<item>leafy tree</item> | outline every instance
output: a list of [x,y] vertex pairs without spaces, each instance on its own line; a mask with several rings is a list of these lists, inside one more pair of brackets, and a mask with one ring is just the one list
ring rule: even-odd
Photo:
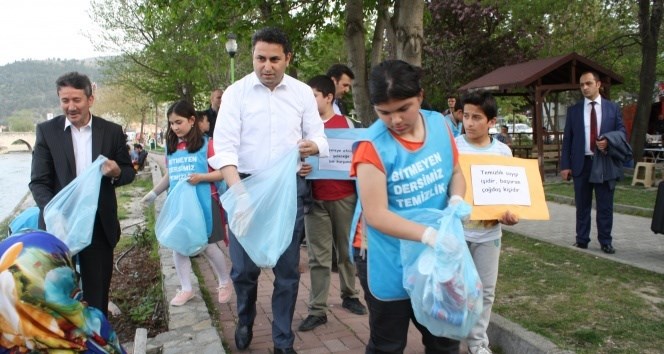
[[653,89],[655,82],[655,76],[658,53],[658,39],[664,13],[664,0],[639,0],[639,31],[641,42],[641,51],[642,57],[640,75],[640,84],[637,107],[637,111],[631,136],[631,143],[636,161],[640,161],[643,155],[643,151],[645,143],[645,136],[647,129],[652,105]]
[[95,103],[93,109],[96,114],[115,121],[127,130],[128,126],[133,123],[140,122],[141,124],[140,133],[143,137],[143,128],[146,122],[150,121],[151,114],[155,108],[152,99],[144,93],[138,91],[133,87],[129,87],[114,85],[98,87],[95,93]]
[[32,111],[27,109],[23,109],[15,112],[10,116],[7,119],[9,131],[16,132],[31,132],[35,131],[35,125],[38,120],[38,116]]
[[107,69],[115,84],[134,87],[159,101],[170,101],[183,98],[193,102],[200,92],[204,98],[213,88],[221,86],[223,79],[218,62],[229,59],[217,34],[197,30],[199,21],[207,12],[201,1],[185,2],[172,2],[153,0],[126,0],[115,2],[96,1],[92,4],[93,20],[100,23],[105,30],[101,43],[123,54],[108,63]]
[[[379,0],[373,1],[347,0],[345,8],[345,28],[344,37],[348,54],[348,65],[354,72],[356,77],[353,83],[353,99],[356,112],[364,125],[370,125],[375,118],[375,114],[370,104],[368,89],[368,75],[370,68],[378,64],[384,57],[392,59],[400,59],[421,67],[422,55],[423,23],[424,0]],[[367,43],[368,36],[372,40]]]
[[519,17],[513,16],[512,12],[498,6],[498,2],[470,2],[462,0],[432,0],[427,3],[428,11],[427,22],[425,26],[424,67],[425,73],[425,85],[429,102],[439,109],[445,106],[447,96],[455,93],[460,86],[502,66],[514,64],[535,58],[545,36],[543,28]]

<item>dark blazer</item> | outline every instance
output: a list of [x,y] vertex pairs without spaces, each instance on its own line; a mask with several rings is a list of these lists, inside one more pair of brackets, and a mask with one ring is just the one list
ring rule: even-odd
[[[76,167],[71,133],[70,129],[64,130],[66,117],[62,115],[37,125],[35,146],[33,152],[31,179],[29,186],[35,201],[40,209],[40,228],[45,229],[43,214],[44,208],[53,197],[76,177]],[[108,177],[102,177],[98,207],[96,216],[111,247],[115,246],[119,239],[121,229],[117,216],[117,201],[114,187],[130,183],[134,180],[135,174],[126,144],[126,138],[121,126],[92,115],[92,160],[94,161],[99,155],[103,155],[118,164],[121,170],[121,176],[115,181]],[[100,237],[98,234],[92,237]]]
[[607,139],[608,143],[607,154],[602,153],[596,154],[593,159],[589,182],[594,183],[601,183],[608,182],[611,190],[613,190],[617,182],[623,178],[623,166],[625,162],[632,159],[632,151],[631,147],[627,141],[625,135],[619,131],[607,132],[603,137]]
[[[568,108],[563,138],[561,157],[561,170],[571,169],[573,177],[577,177],[582,173],[585,156],[585,143],[588,136],[585,131],[584,120],[584,99],[572,106]],[[622,118],[622,114],[618,106],[614,103],[603,98],[601,100],[602,118],[599,135],[600,136],[612,131],[619,131],[626,135],[626,133]]]

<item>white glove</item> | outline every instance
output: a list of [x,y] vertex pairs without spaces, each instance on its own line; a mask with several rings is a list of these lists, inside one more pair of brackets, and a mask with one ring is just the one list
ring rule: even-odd
[[434,228],[430,227],[426,227],[428,228],[423,232],[421,239],[421,242],[433,248],[435,246],[436,240],[437,232]]
[[155,200],[157,198],[157,194],[153,191],[155,190],[152,190],[144,196],[141,200],[141,203],[146,204],[152,204]]
[[464,201],[463,197],[458,195],[455,195],[451,196],[448,203],[449,205],[453,205],[458,203],[462,201]]

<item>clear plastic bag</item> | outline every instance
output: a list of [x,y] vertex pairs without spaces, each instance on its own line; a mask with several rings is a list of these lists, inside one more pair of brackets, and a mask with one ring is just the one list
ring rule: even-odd
[[482,284],[464,238],[462,220],[470,214],[470,206],[463,201],[442,210],[432,209],[413,209],[399,212],[400,215],[408,219],[438,229],[436,243],[434,248],[410,241],[401,241],[401,252],[403,267],[403,285],[409,294],[416,319],[436,336],[458,339],[465,338],[480,316],[483,308],[482,293]]
[[282,158],[278,163],[267,169],[253,175],[230,187],[220,198],[222,204],[228,215],[229,227],[241,245],[255,264],[260,267],[270,268],[275,266],[279,258],[290,244],[292,240],[297,208],[297,187],[296,174],[299,157],[298,149],[293,149]]
[[78,176],[51,199],[44,209],[44,219],[47,231],[63,241],[68,247],[72,255],[75,255],[91,243],[98,204],[102,175],[101,167],[108,159],[101,154],[82,174]]
[[196,192],[196,186],[190,184],[185,179],[180,181],[170,190],[158,217],[155,226],[155,231],[158,242],[164,247],[171,249],[185,256],[192,256],[198,254],[206,248],[208,243],[208,238],[204,212]]

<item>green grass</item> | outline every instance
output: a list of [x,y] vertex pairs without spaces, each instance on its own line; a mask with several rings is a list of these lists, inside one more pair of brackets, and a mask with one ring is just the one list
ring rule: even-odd
[[127,205],[130,204],[136,193],[142,193],[141,196],[151,189],[153,184],[152,183],[151,178],[137,178],[131,183],[117,188],[116,193],[118,205],[118,219],[123,220],[127,218],[128,214]]
[[[626,177],[617,184],[614,196],[614,204],[619,204],[644,208],[651,209],[653,208],[655,203],[656,193],[653,188],[646,188],[641,185],[631,186],[631,176]],[[574,198],[573,182],[563,182],[558,183],[545,184],[544,187],[545,194],[554,194]]]
[[550,339],[562,349],[572,350],[579,353],[659,353],[664,345],[664,292],[664,276],[640,269],[511,233],[504,232],[498,284],[494,311],[502,316]]

